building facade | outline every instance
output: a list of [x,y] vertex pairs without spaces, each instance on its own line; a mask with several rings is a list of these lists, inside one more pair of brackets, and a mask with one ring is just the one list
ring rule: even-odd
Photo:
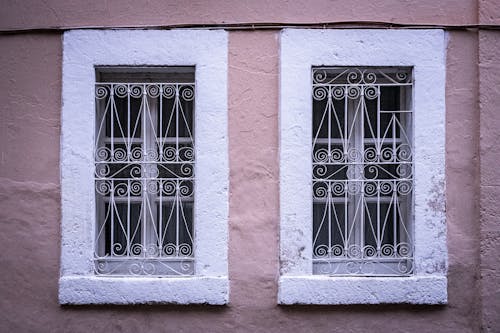
[[496,332],[500,330],[499,257],[500,229],[497,204],[500,151],[496,145],[500,120],[496,107],[500,98],[500,2],[491,0],[377,1],[250,2],[109,2],[86,5],[76,1],[22,2],[5,4],[0,16],[2,75],[0,218],[2,227],[1,332],[196,332],[366,332]]

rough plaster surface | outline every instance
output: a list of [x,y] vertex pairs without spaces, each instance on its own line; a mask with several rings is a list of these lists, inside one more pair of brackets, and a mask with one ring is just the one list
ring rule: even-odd
[[332,284],[332,277],[328,276],[316,275],[312,276],[283,276],[280,280],[279,300],[281,304],[317,304],[321,305],[336,304],[376,304],[399,303],[422,304],[446,304],[446,297],[447,281],[446,277],[426,276],[398,277],[391,278],[377,277],[371,277],[368,284],[366,277],[335,277]]
[[480,123],[480,152],[481,156],[480,169],[480,237],[481,241],[480,252],[481,295],[482,303],[482,329],[486,332],[498,332],[500,327],[500,218],[498,200],[500,196],[500,172],[498,166],[500,159],[500,130],[499,104],[500,98],[500,57],[498,47],[500,43],[500,31],[491,32],[481,31],[479,35],[479,71],[480,75],[479,88]]
[[[134,303],[151,301],[157,302],[188,303],[203,303],[220,304],[228,301],[228,283],[220,283],[220,277],[227,279],[227,226],[228,204],[227,99],[227,33],[223,31],[182,30],[174,31],[136,31],[126,30],[116,31],[78,30],[64,33],[63,53],[61,155],[62,237],[60,303],[85,303],[90,300],[99,303],[125,303],[123,297],[112,297],[114,289],[118,293],[140,287],[143,293],[135,292],[126,299]],[[153,283],[151,279],[114,279],[93,276],[93,267],[95,208],[93,153],[95,122],[94,87],[95,81],[95,65],[127,65],[196,66],[195,131],[196,180],[195,184],[194,235],[195,275],[206,277],[206,279],[195,279],[188,277],[181,283],[176,279],[161,279]],[[180,285],[190,289],[184,294],[167,292]],[[165,292],[157,293],[159,285],[164,286]],[[211,293],[211,297],[206,298],[200,297]],[[86,297],[90,293],[94,293],[93,297]],[[83,282],[81,287],[75,282]]]
[[60,290],[67,293],[62,296],[65,304],[129,304],[152,303],[200,304],[222,305],[228,303],[228,279],[224,277],[181,277],[161,278],[133,277],[127,278],[119,277],[71,276],[60,278]]
[[[478,53],[476,32],[451,31],[447,50],[446,123],[446,193],[449,265],[448,276],[448,305],[440,307],[420,305],[299,306],[276,306],[278,270],[278,150],[278,32],[229,32],[229,137],[231,173],[230,192],[229,268],[231,288],[230,305],[225,307],[156,305],[114,306],[58,306],[58,289],[60,241],[59,138],[61,67],[61,35],[33,34],[0,37],[0,59],[5,66],[0,67],[2,107],[0,126],[9,125],[8,144],[3,137],[1,147],[3,155],[0,184],[0,240],[3,250],[0,260],[0,328],[1,332],[188,332],[379,332],[413,332],[478,333],[480,328],[479,277],[479,172]],[[494,319],[497,312],[491,311],[499,301],[491,298],[482,311]],[[495,196],[490,196],[489,212],[496,212]],[[482,293],[486,294],[495,287],[491,280]],[[499,118],[497,113],[491,111],[489,121]],[[28,118],[34,118],[28,129],[25,125]],[[492,169],[497,166],[497,162],[488,162]],[[483,99],[488,99],[489,91],[484,91]],[[42,162],[45,157],[52,165],[46,165]],[[494,76],[482,83],[494,82]],[[0,135],[6,134],[2,126]]]
[[496,0],[478,0],[478,20],[480,24],[489,25],[500,25],[500,1]]
[[[330,304],[371,303],[378,298],[382,303],[397,302],[440,304],[446,302],[447,295],[446,286],[447,260],[445,210],[444,204],[445,178],[445,35],[441,30],[401,30],[395,31],[367,30],[313,30],[285,29],[281,36],[280,157],[280,207],[281,211],[280,234],[280,259],[282,263],[279,298],[280,303],[307,303]],[[414,150],[413,154],[414,164],[414,278],[408,279],[378,278],[385,283],[384,288],[375,287],[370,278],[353,278],[349,281],[333,277],[322,279],[307,279],[312,273],[312,171],[311,156],[312,92],[311,67],[320,65],[333,66],[412,66],[414,77]],[[316,303],[312,297],[311,285],[323,290]],[[398,292],[405,283],[406,294]],[[365,290],[366,296],[359,296],[359,290]],[[430,297],[426,288],[434,292]],[[288,279],[300,275],[301,279]],[[425,277],[425,281],[418,281],[419,277]],[[300,282],[305,283],[300,290]],[[392,280],[394,289],[390,288]],[[299,291],[290,294],[294,289]]]
[[[211,0],[207,1],[197,0],[180,3],[174,0],[154,0],[138,7],[136,0],[121,0],[95,1],[91,3],[83,3],[77,0],[49,0],[43,1],[27,0],[5,2],[0,13],[0,29],[33,28],[61,26],[70,28],[94,26],[129,26],[187,24],[256,23],[302,23],[356,21],[381,21],[399,23],[442,24],[474,24],[477,20],[477,0],[421,0],[417,2],[405,0],[375,0],[371,1],[359,0],[333,0],[295,1],[279,0],[269,1],[261,0],[251,1]],[[488,0],[492,4],[495,0]]]

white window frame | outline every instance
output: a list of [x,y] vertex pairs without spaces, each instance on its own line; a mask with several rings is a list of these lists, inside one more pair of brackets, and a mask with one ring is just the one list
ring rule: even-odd
[[[63,33],[63,51],[61,157],[62,234],[61,249],[61,274],[59,282],[59,303],[64,304],[93,304],[172,303],[227,304],[229,297],[228,264],[228,174],[227,105],[227,31],[181,30],[164,31],[154,30],[74,30]],[[94,166],[95,106],[94,89],[96,80],[95,68],[100,66],[195,66],[195,145],[196,166],[194,220],[195,248],[195,275],[178,277],[128,277],[98,276],[94,274],[93,260],[96,220],[96,208],[94,182]]]
[[[285,29],[281,33],[280,94],[280,271],[278,303],[283,304],[367,304],[388,303],[447,304],[447,263],[445,201],[445,76],[446,34],[441,30],[384,30],[362,29],[326,30]],[[414,185],[413,235],[414,239],[414,275],[402,277],[381,277],[313,275],[312,252],[312,91],[312,80],[311,71],[313,66],[374,66],[413,67],[414,79],[413,95]]]

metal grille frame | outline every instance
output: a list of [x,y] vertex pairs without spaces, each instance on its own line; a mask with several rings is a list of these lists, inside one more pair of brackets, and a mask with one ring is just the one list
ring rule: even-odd
[[194,108],[195,82],[171,83],[136,83],[106,82],[95,84],[96,111],[95,174],[95,185],[98,223],[95,236],[94,267],[95,275],[143,275],[147,276],[194,275],[194,254],[193,216],[195,169],[194,142]]
[[312,67],[313,97],[313,153],[312,157],[313,179],[313,274],[376,276],[401,276],[413,274],[413,173],[412,92],[413,88],[412,69],[403,67]]

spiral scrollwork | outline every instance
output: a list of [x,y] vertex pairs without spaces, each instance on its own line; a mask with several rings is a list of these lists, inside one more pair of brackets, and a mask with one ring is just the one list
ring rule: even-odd
[[360,245],[354,244],[350,245],[349,245],[347,249],[347,256],[351,258],[361,258],[363,252]]
[[332,92],[332,97],[337,100],[341,100],[345,98],[346,91],[344,87],[336,86],[337,87],[333,87]]
[[123,197],[127,195],[129,190],[129,188],[127,184],[125,183],[115,183],[114,190],[114,192],[115,196],[119,197]]
[[194,98],[194,87],[192,86],[183,86],[181,93],[181,98],[185,101],[192,101]]
[[377,251],[375,247],[370,245],[365,245],[363,249],[363,253],[365,257],[373,257],[377,255]]
[[355,69],[350,71],[347,73],[347,82],[350,84],[357,84],[362,83],[363,78],[363,74],[359,69]]
[[405,242],[400,242],[402,243],[397,244],[396,249],[397,255],[401,257],[405,257],[412,256],[412,248],[410,244]]
[[402,144],[397,147],[396,151],[398,158],[399,161],[410,161],[412,158],[412,153],[410,145],[406,144]]
[[139,165],[133,165],[130,169],[130,176],[134,179],[141,178],[142,176],[142,167]]
[[176,92],[176,87],[173,85],[164,85],[163,88],[162,94],[164,98],[170,99],[174,97]]
[[377,165],[370,164],[365,166],[365,170],[364,174],[365,178],[370,179],[377,179],[379,176],[379,166]]
[[390,147],[386,147],[382,149],[380,155],[380,160],[383,162],[392,161],[394,157],[393,149]]
[[317,165],[314,165],[313,168],[313,177],[316,178],[323,178],[327,173],[328,169],[327,165],[321,164]]
[[143,156],[143,153],[141,147],[134,147],[130,152],[130,159],[136,161],[142,160]]
[[324,163],[328,161],[329,153],[328,155],[328,150],[325,148],[321,148],[316,150],[315,149],[313,156],[313,162],[318,163]]
[[163,156],[162,156],[164,161],[175,161],[177,156],[177,152],[175,148],[176,147],[167,147],[163,149]]
[[374,86],[366,86],[364,89],[364,96],[368,99],[372,100],[378,97],[379,95],[378,88]]
[[363,166],[361,165],[349,165],[347,170],[346,175],[347,179],[361,179],[363,176]]
[[105,161],[109,160],[109,159],[111,155],[111,151],[109,148],[105,147],[99,147],[98,149],[97,147],[95,154],[95,158],[96,162]]
[[179,184],[178,190],[178,194],[182,197],[188,197],[192,195],[193,193],[193,187],[191,181],[180,181]]
[[319,87],[314,87],[313,92],[313,96],[314,100],[320,101],[326,99],[329,91],[328,88],[321,86],[317,86]]
[[379,191],[381,195],[389,195],[393,192],[394,188],[394,186],[393,182],[389,181],[383,181],[379,182]]
[[186,243],[183,243],[178,246],[178,251],[179,255],[184,256],[191,256],[192,254],[192,247],[191,245]]
[[319,199],[326,198],[328,194],[329,189],[328,188],[328,184],[323,182],[315,182],[313,185],[313,195],[315,199]]
[[398,269],[399,273],[404,274],[408,274],[412,273],[413,269],[413,262],[409,260],[400,260],[398,264]]
[[363,82],[366,84],[375,84],[377,79],[377,77],[376,73],[367,71],[365,71],[367,70],[363,71]]
[[146,190],[148,194],[158,194],[159,188],[158,182],[156,181],[148,181],[146,186]]
[[413,186],[411,181],[399,181],[396,186],[398,194],[403,195],[407,195],[411,193]]
[[111,181],[102,180],[98,180],[97,182],[96,180],[95,186],[96,192],[101,195],[106,195],[110,194],[112,186],[111,185]]
[[176,181],[168,180],[163,182],[162,187],[163,194],[167,196],[171,196],[174,195],[177,187]]
[[120,98],[126,97],[128,93],[128,89],[127,85],[123,84],[117,84],[113,86],[113,90],[112,93],[116,96]]
[[98,99],[102,99],[106,98],[109,94],[108,88],[105,86],[96,86],[95,91],[95,98]]
[[324,83],[327,77],[327,74],[325,70],[314,70],[313,75],[313,82],[316,83]]
[[127,158],[127,153],[125,149],[123,148],[115,148],[113,152],[113,161],[125,161]]
[[110,173],[110,169],[108,164],[104,164],[100,163],[101,164],[96,164],[95,169],[95,177],[98,178],[106,178]]
[[138,196],[141,195],[142,191],[142,182],[140,181],[132,181],[129,186],[129,191],[130,195],[134,196]]
[[180,168],[181,175],[184,177],[192,177],[194,172],[194,168],[193,164],[187,163],[185,163],[181,165]]
[[146,91],[148,96],[154,98],[158,97],[160,94],[160,88],[158,85],[154,84],[151,84],[146,87]]
[[396,79],[399,81],[406,81],[408,77],[408,74],[405,72],[397,72],[396,75]]
[[355,148],[350,148],[347,152],[347,157],[349,160],[350,161],[360,161],[363,155],[363,154],[359,149]]
[[124,250],[124,246],[120,243],[114,243],[112,247],[113,253],[116,256],[122,256],[126,254]]
[[163,254],[167,256],[173,256],[177,254],[177,247],[175,244],[171,243],[168,243],[163,246]]
[[193,147],[183,147],[179,148],[179,157],[181,161],[193,161],[194,159],[194,151]]
[[143,254],[144,249],[142,244],[136,243],[135,243],[131,245],[130,250],[130,254],[133,256],[141,256],[139,255]]
[[394,256],[395,253],[393,245],[389,244],[386,244],[381,247],[381,255],[386,257],[390,257]]
[[323,258],[328,256],[330,251],[327,245],[318,245],[320,246],[316,246],[314,250],[314,256],[318,258]]
[[132,85],[128,88],[130,88],[130,96],[134,98],[139,98],[143,95],[146,94],[145,87],[142,85]]
[[331,190],[334,196],[343,196],[345,193],[346,189],[345,182],[334,182],[330,184]]
[[376,183],[372,182],[365,182],[364,186],[364,192],[367,197],[374,196],[377,194],[378,187]]
[[348,182],[347,185],[347,190],[348,194],[353,195],[359,194],[361,191],[362,186],[360,182]]
[[376,148],[374,147],[369,147],[365,149],[364,154],[364,158],[365,162],[373,162],[377,161],[377,157],[378,157]]
[[358,86],[349,86],[347,89],[347,95],[349,99],[357,99],[360,97],[361,93],[361,88]]

